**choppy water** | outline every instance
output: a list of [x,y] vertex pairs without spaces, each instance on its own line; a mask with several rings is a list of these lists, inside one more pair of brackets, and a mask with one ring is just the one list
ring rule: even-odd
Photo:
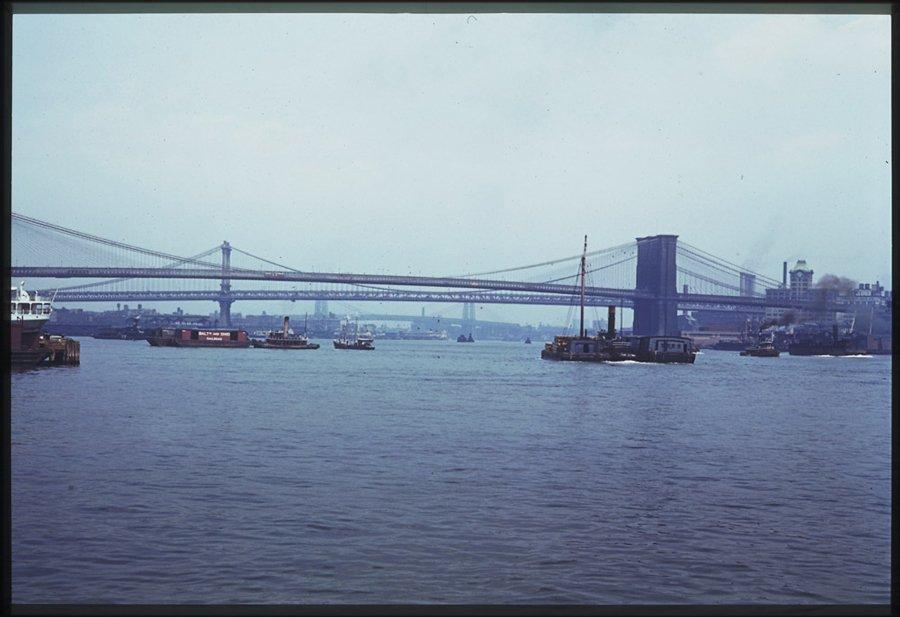
[[733,352],[705,351],[693,366],[579,364],[540,361],[540,344],[378,341],[375,352],[318,351],[235,350],[154,348],[141,342],[82,340],[82,365],[22,373],[12,376],[12,590],[15,603],[333,603],[445,602],[450,603],[887,603],[890,577],[890,358],[743,358]]

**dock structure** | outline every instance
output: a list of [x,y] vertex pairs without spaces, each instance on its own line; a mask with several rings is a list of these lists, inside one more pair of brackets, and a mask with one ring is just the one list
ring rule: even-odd
[[80,365],[80,342],[67,337],[54,335],[45,335],[40,342],[39,347],[49,352],[42,363],[53,365]]

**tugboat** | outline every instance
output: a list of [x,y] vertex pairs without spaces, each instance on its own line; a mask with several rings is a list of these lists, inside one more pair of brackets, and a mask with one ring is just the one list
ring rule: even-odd
[[616,337],[615,326],[615,305],[608,306],[608,324],[606,333],[598,332],[594,338],[586,335],[584,325],[584,309],[587,239],[585,235],[584,249],[581,261],[580,327],[578,336],[561,335],[554,337],[554,342],[546,343],[541,352],[541,359],[567,361],[608,362],[632,361],[654,363],[694,363],[697,351],[690,338],[675,336],[644,336]]
[[761,341],[755,345],[745,349],[740,352],[740,356],[767,357],[780,357],[780,352],[774,345],[774,341],[771,339]]
[[526,344],[532,344],[530,337],[526,337],[525,341],[523,342]]
[[128,327],[123,328],[119,327],[106,328],[99,330],[93,334],[93,338],[99,339],[120,340],[146,340],[147,334],[139,325],[140,315],[131,317],[132,324]]
[[457,342],[464,343],[470,343],[474,342],[474,340],[471,333],[470,332],[467,338],[466,335],[461,334],[461,335],[457,337]]
[[259,348],[280,349],[318,349],[321,345],[314,343],[309,343],[308,337],[304,334],[295,334],[289,327],[289,316],[284,316],[282,331],[269,331],[264,340],[251,339],[252,345]]
[[356,330],[352,337],[346,332],[346,328],[342,328],[341,336],[337,339],[333,339],[333,344],[335,349],[374,350],[374,336],[370,333],[366,332],[362,334],[359,333],[359,325],[357,321],[355,326]]

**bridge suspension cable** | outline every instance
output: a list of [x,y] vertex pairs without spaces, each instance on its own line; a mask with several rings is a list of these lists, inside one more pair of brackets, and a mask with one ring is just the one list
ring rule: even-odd
[[[556,264],[582,258],[581,254],[573,256],[567,257],[524,266],[515,267],[492,271],[457,275],[447,278],[463,278],[490,275],[517,271]],[[626,248],[634,245],[633,241],[615,246],[586,253],[587,256],[594,256],[603,254]]]
[[738,286],[731,285],[692,271],[688,269],[679,266],[675,269],[681,273],[688,275],[712,284],[716,286],[725,288],[740,292],[741,288]]
[[88,241],[131,251],[154,257],[194,264],[212,268],[221,268],[221,264],[210,263],[143,248],[89,234],[57,225],[13,212],[11,216],[12,220],[18,220],[41,228],[55,231],[67,235],[84,239]]
[[[57,288],[56,291],[67,291],[90,288],[132,280],[133,278],[125,277],[75,285]],[[175,262],[171,262],[162,266],[162,268],[172,268],[187,262],[196,263],[196,260],[209,255],[220,250],[218,245],[202,253],[186,258],[182,258]]]
[[780,281],[745,268],[721,258],[688,243],[680,240],[678,244],[678,248],[685,251],[695,258],[726,267],[731,266],[727,269],[740,273],[745,273],[753,275],[762,282],[775,286],[780,285]]

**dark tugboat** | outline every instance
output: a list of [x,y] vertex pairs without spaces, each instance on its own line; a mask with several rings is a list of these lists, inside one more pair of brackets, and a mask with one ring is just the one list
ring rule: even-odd
[[474,340],[471,333],[469,333],[468,338],[467,336],[462,334],[457,337],[457,342],[464,343],[470,343],[474,342]]
[[255,347],[273,349],[318,349],[321,345],[314,343],[309,343],[308,337],[304,334],[296,334],[291,331],[289,327],[289,316],[284,316],[282,331],[272,331],[268,332],[264,340],[260,340],[252,339],[252,345]]
[[523,342],[526,344],[532,344],[530,337],[526,337],[525,341]]
[[594,337],[587,336],[584,327],[584,306],[587,242],[586,236],[581,261],[580,327],[578,336],[556,335],[553,342],[547,343],[541,353],[542,359],[566,361],[611,362],[632,361],[654,363],[694,363],[697,352],[691,339],[678,336],[644,336],[616,337],[615,328],[615,306],[608,306],[608,322],[607,333],[600,332]]
[[740,356],[765,357],[779,357],[781,352],[776,348],[772,339],[768,339],[761,341],[757,344],[745,349],[740,352]]
[[789,348],[789,355],[812,356],[822,355],[831,356],[866,355],[866,351],[855,346],[852,336],[840,336],[838,324],[834,324],[830,333],[824,331],[795,335],[795,339]]
[[102,329],[93,334],[93,338],[99,339],[120,340],[145,340],[148,334],[138,326],[139,322],[140,316],[135,316],[131,318],[132,324],[128,327],[115,327]]
[[343,327],[339,339],[333,339],[333,344],[335,349],[374,350],[374,336],[367,332],[360,335],[358,322],[356,322],[354,335],[350,335],[347,331],[346,327]]

